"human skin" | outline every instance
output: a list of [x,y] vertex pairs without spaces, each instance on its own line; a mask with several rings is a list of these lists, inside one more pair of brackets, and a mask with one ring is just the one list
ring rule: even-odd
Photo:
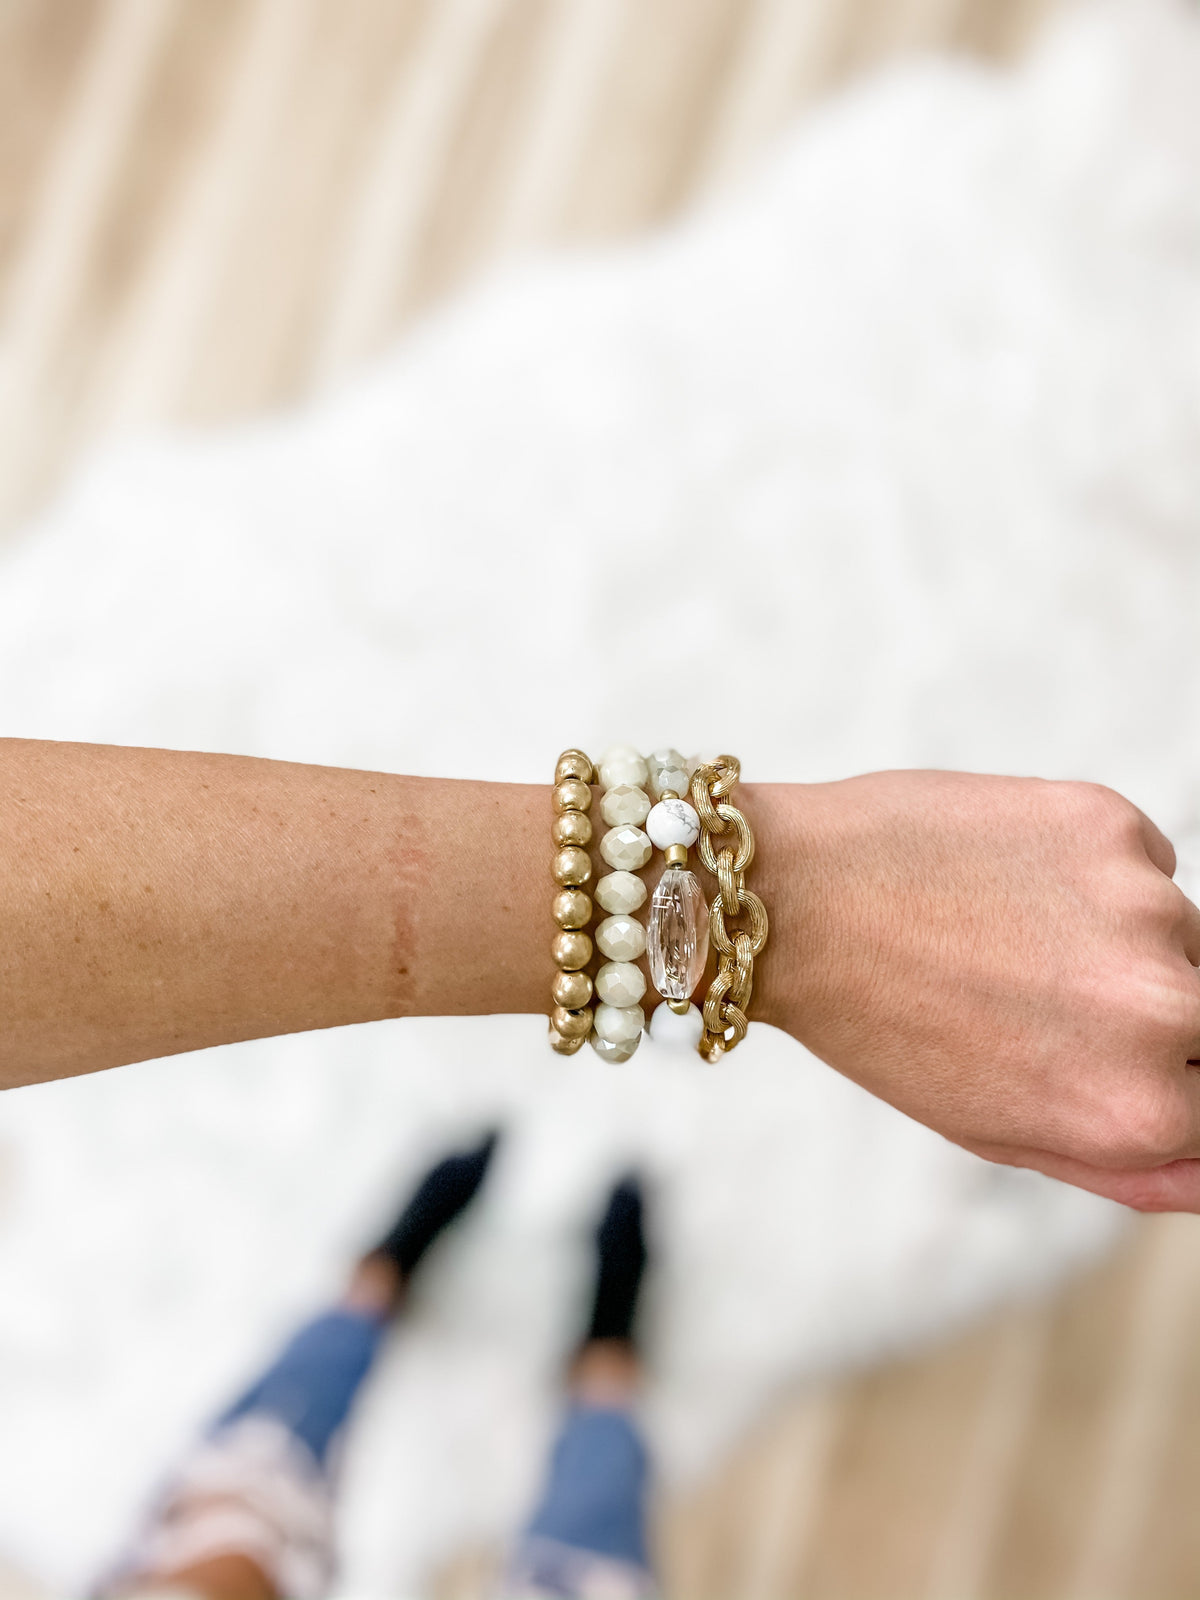
[[[758,840],[750,880],[771,914],[771,939],[756,963],[752,1016],[785,1029],[832,1066],[945,1136],[993,1160],[1035,1168],[1144,1210],[1200,1210],[1200,988],[1200,914],[1171,881],[1175,855],[1163,835],[1125,799],[1097,785],[933,772],[892,772],[815,785],[741,784],[737,795]],[[5,1088],[254,1037],[403,1016],[547,1011],[550,979],[549,787],[414,778],[217,755],[9,740],[0,742],[0,1079]]]

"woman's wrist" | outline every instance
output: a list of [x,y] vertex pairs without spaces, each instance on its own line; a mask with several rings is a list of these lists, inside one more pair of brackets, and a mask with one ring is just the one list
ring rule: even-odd
[[819,954],[814,934],[817,908],[812,896],[818,861],[823,852],[829,785],[741,782],[737,802],[753,826],[756,844],[752,870],[755,891],[766,906],[771,932],[765,948],[756,961],[751,1021],[764,1022],[798,1036],[801,1029],[807,989]]

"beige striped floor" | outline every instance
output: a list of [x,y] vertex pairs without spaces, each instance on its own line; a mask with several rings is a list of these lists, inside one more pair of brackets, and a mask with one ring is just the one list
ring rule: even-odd
[[[660,218],[735,175],[805,100],[889,53],[945,40],[996,55],[1018,51],[1053,0],[0,0],[0,515],[6,526],[37,502],[81,448],[109,430],[149,419],[230,417],[299,394],[380,346],[415,313],[501,256],[553,241],[614,237]],[[1046,1305],[1012,1312],[918,1361],[783,1403],[708,1484],[662,1510],[661,1539],[670,1595],[696,1600],[1174,1600],[1200,1594],[1200,1409],[1200,1223],[1168,1218],[1144,1225],[1118,1260]],[[469,1552],[438,1584],[443,1600],[480,1595],[491,1557]]]

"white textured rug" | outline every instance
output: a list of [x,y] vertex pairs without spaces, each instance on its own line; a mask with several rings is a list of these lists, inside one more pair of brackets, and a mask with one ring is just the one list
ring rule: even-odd
[[[633,248],[523,270],[433,321],[363,380],[295,415],[221,434],[150,441],[101,458],[0,564],[0,724],[21,735],[198,747],[434,773],[540,780],[559,745],[627,740],[736,748],[755,778],[820,778],[901,763],[1093,776],[1123,788],[1178,837],[1196,825],[1200,583],[1200,26],[1169,0],[1133,0],[1074,22],[1015,78],[944,63],[901,69],[812,118],[741,197]],[[296,1317],[317,1304],[429,1153],[496,1116],[512,1130],[486,1204],[431,1265],[418,1310],[376,1382],[348,1463],[347,1582],[366,1590],[411,1587],[463,1538],[503,1530],[526,1504],[552,1415],[554,1374],[582,1291],[579,1239],[615,1166],[637,1159],[657,1181],[651,1429],[668,1478],[701,1469],[785,1381],[876,1358],[1062,1272],[1112,1237],[1114,1209],[1032,1176],[986,1167],[888,1110],[767,1029],[719,1072],[642,1053],[626,1072],[547,1059],[537,1018],[379,1026],[256,1044],[7,1095],[0,1102],[0,1158],[12,1177],[0,1214],[0,1547],[62,1584],[75,1584],[110,1547],[160,1464]],[[577,628],[594,668],[590,688],[569,700],[555,683],[560,633],[548,625],[569,572],[578,575]],[[714,686],[706,642],[734,611],[728,674]]]

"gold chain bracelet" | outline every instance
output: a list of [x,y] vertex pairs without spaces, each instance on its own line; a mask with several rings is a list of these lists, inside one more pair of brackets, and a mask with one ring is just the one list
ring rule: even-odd
[[[697,847],[705,868],[717,878],[718,890],[710,910],[709,936],[718,956],[718,972],[710,986],[703,1007],[704,1033],[698,1048],[712,1061],[741,1042],[747,1031],[747,1010],[752,995],[754,959],[762,952],[768,938],[768,919],[762,900],[745,886],[744,875],[754,856],[754,840],[748,822],[730,799],[740,777],[740,761],[731,755],[719,755],[714,761],[697,768],[691,781],[691,797],[702,826]],[[733,927],[731,921],[744,916],[749,926]],[[726,844],[723,836],[732,834],[733,838]]]

